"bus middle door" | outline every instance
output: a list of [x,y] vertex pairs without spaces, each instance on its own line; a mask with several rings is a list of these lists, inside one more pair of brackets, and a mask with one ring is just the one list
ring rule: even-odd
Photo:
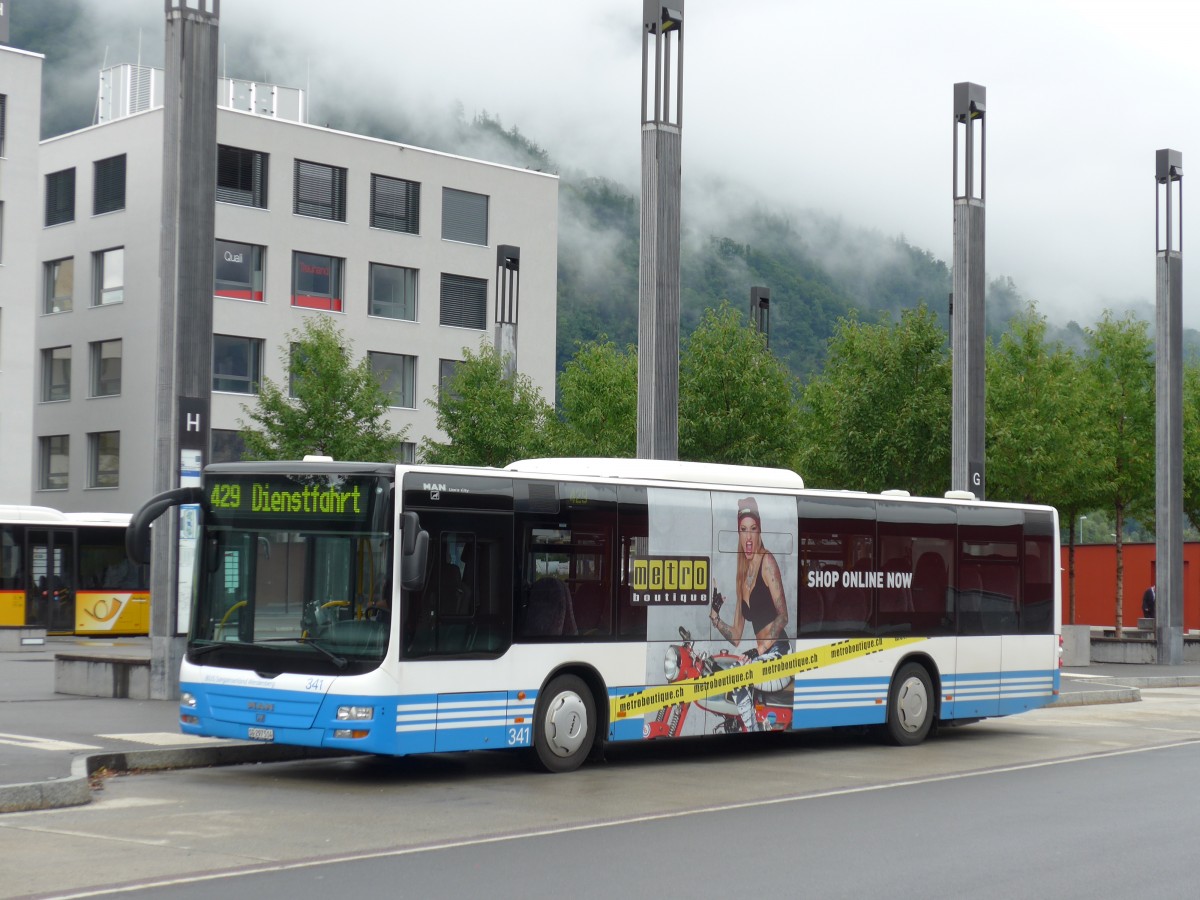
[[27,573],[27,624],[45,627],[50,633],[73,633],[75,624],[74,537],[72,531],[51,529],[31,529],[28,533],[28,557],[30,564]]

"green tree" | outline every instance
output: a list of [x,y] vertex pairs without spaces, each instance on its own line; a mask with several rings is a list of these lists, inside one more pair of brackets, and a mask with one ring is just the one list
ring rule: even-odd
[[950,472],[951,370],[945,333],[924,303],[917,308],[902,311],[899,321],[872,325],[859,322],[854,314],[840,321],[829,346],[825,371],[811,379],[803,392],[801,473],[812,486],[878,491],[898,487],[920,495],[939,496],[948,488]]
[[795,464],[798,435],[796,383],[782,362],[767,349],[764,336],[724,300],[719,308],[706,310],[699,325],[685,341],[680,361],[679,392],[679,454],[681,459],[734,464],[791,467]]
[[425,437],[421,445],[421,458],[427,463],[490,466],[504,466],[517,459],[544,455],[553,446],[549,425],[554,413],[528,375],[520,373],[505,378],[504,359],[486,340],[481,342],[478,354],[464,347],[464,359],[456,364],[453,375],[441,387],[438,399],[429,402],[435,408],[438,428],[449,437],[445,443]]
[[1114,513],[1116,540],[1116,575],[1115,626],[1117,638],[1123,634],[1123,533],[1127,515],[1153,521],[1155,481],[1155,374],[1152,342],[1148,335],[1147,324],[1128,316],[1118,320],[1108,311],[1094,329],[1087,329],[1087,353],[1084,367],[1096,433],[1101,449],[1098,489],[1106,505]]
[[1184,365],[1183,379],[1183,510],[1193,527],[1200,525],[1200,359],[1191,356]]
[[603,338],[577,345],[575,356],[567,363],[558,379],[560,423],[555,428],[555,452],[565,456],[589,456],[633,458],[636,454],[637,386],[637,347],[629,346],[623,351],[618,350],[615,344]]
[[250,421],[240,420],[246,459],[300,459],[306,454],[328,455],[341,460],[372,461],[394,460],[408,429],[393,433],[385,416],[389,399],[366,357],[354,364],[350,345],[330,317],[318,316],[306,319],[302,328],[290,332],[291,341],[281,347],[281,358],[290,377],[292,397],[285,388],[264,377],[255,407],[242,406]]
[[1081,376],[1082,359],[1058,342],[1046,344],[1047,322],[1031,304],[994,346],[989,341],[986,364],[987,382],[987,494],[990,499],[1056,505],[1068,525],[1068,622],[1075,622],[1075,526],[1079,515],[1093,509],[1103,500],[1099,495],[1099,446],[1092,424],[1091,401]]

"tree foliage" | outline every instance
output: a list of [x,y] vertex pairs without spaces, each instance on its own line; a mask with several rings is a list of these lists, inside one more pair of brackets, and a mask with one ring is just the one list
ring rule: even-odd
[[1076,479],[1071,471],[1085,433],[1081,435],[1079,416],[1065,414],[1078,392],[1073,388],[1080,383],[1078,358],[1058,344],[1046,344],[1046,320],[1031,307],[1012,321],[1012,329],[996,343],[989,342],[986,357],[986,491],[989,499],[1027,503],[1051,503]]
[[505,377],[503,357],[485,339],[476,353],[464,347],[464,359],[457,363],[453,375],[441,387],[439,400],[429,402],[436,408],[438,428],[449,438],[444,443],[427,437],[422,440],[421,458],[428,463],[502,467],[518,459],[544,455],[553,448],[548,426],[554,412],[528,375],[519,372],[510,377]]
[[797,388],[785,365],[767,349],[765,337],[725,301],[717,309],[707,310],[695,331],[685,340],[680,362],[679,401],[679,453],[681,459],[735,464],[786,467],[794,466],[798,439]]
[[1153,518],[1155,486],[1155,373],[1152,341],[1148,335],[1147,324],[1130,316],[1119,320],[1107,311],[1094,328],[1087,330],[1088,347],[1085,365],[1086,385],[1092,396],[1092,414],[1101,452],[1098,464],[1098,490],[1106,506],[1114,512],[1116,541],[1116,583],[1115,624],[1117,636],[1121,636],[1123,615],[1123,525],[1128,514],[1140,517],[1145,521]]
[[240,420],[246,459],[280,460],[301,458],[306,454],[328,455],[341,460],[374,461],[395,460],[399,443],[406,438],[407,428],[399,433],[392,432],[385,416],[390,400],[366,357],[354,364],[351,348],[330,316],[317,316],[306,319],[302,328],[290,332],[291,341],[281,346],[281,357],[289,376],[291,391],[264,377],[255,407],[242,406],[250,421]]
[[631,458],[636,455],[637,399],[637,350],[631,345],[621,352],[612,342],[602,339],[577,346],[576,354],[565,367],[558,381],[560,422],[556,429],[555,452],[565,456],[593,456]]
[[926,496],[940,496],[948,487],[950,471],[951,370],[945,335],[933,314],[924,305],[902,312],[899,321],[864,325],[853,315],[841,321],[830,343],[825,370],[810,380],[803,393],[802,428],[804,438],[799,471],[812,486],[878,491],[897,487]]
[[1200,525],[1200,359],[1193,357],[1185,363],[1183,377],[1183,511],[1193,525]]

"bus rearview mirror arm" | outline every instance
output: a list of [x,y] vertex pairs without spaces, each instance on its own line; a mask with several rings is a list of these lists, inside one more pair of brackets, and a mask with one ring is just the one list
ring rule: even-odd
[[148,564],[151,560],[151,545],[150,526],[161,514],[171,507],[189,504],[199,504],[205,508],[205,496],[202,488],[193,486],[172,489],[156,495],[146,502],[133,516],[126,530],[125,539],[126,554],[131,561],[139,565]]

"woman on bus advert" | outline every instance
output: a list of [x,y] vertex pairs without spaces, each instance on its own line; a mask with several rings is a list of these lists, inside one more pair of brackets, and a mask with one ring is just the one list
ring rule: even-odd
[[[738,500],[737,516],[738,528],[738,547],[735,586],[735,600],[732,623],[727,624],[720,616],[723,598],[718,595],[710,607],[710,622],[735,649],[742,643],[746,622],[750,623],[755,645],[744,653],[748,661],[764,662],[788,654],[791,648],[785,632],[789,617],[781,570],[774,554],[763,546],[761,518],[757,501],[753,497]],[[749,731],[762,730],[764,724],[756,719],[752,688],[744,685],[733,692],[745,729]]]
[[795,637],[798,533],[796,498],[787,496],[740,497],[733,493],[650,489],[648,493],[650,552],[637,564],[647,567],[646,588],[637,597],[647,609],[647,685],[667,685],[665,690],[646,689],[636,698],[646,738],[790,729],[793,716],[794,666],[791,639]]

